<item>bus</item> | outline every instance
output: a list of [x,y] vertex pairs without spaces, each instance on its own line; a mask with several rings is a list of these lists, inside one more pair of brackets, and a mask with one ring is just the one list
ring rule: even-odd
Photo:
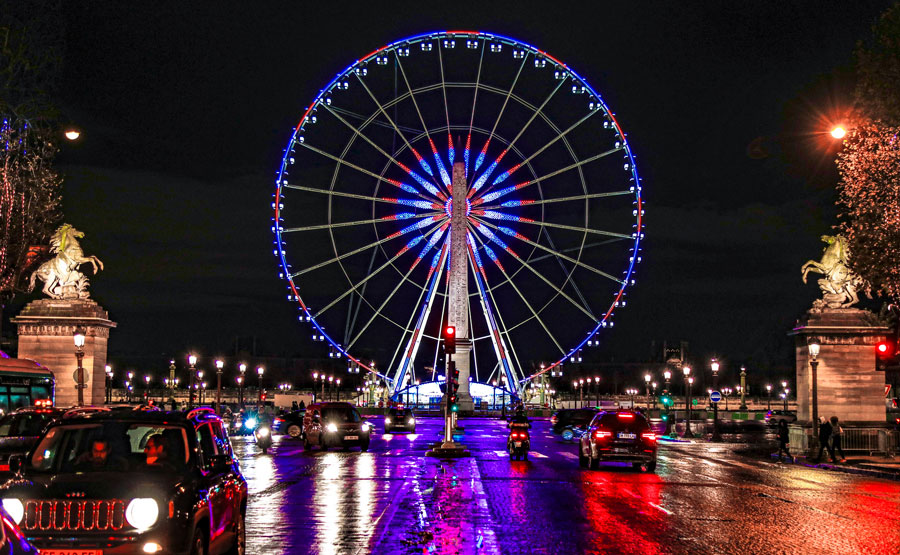
[[35,406],[39,400],[48,400],[53,403],[55,396],[55,380],[51,371],[32,360],[11,358],[0,351],[0,414],[5,414],[22,407]]

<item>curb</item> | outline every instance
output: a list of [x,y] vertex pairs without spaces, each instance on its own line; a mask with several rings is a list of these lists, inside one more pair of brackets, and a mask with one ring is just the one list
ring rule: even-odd
[[[862,475],[892,480],[896,481],[900,481],[900,472],[877,467],[875,468],[863,468],[856,466],[842,466],[826,463],[808,463],[795,456],[795,465],[803,466],[807,468],[820,469],[841,472],[851,474]],[[770,456],[771,459],[775,459],[775,456]]]

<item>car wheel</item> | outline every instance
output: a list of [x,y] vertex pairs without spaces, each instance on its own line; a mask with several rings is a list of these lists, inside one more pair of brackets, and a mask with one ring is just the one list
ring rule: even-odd
[[206,544],[203,531],[202,529],[197,529],[194,533],[191,543],[191,548],[190,555],[206,555]]
[[296,439],[301,436],[301,429],[297,424],[292,424],[287,428],[286,432],[289,437]]
[[365,442],[361,444],[361,451],[364,452],[368,451],[369,447],[369,442]]
[[327,450],[329,446],[324,436],[320,434],[318,442],[321,450]]
[[579,465],[581,468],[585,468],[588,466],[588,462],[587,458],[584,454],[581,445],[579,445]]
[[656,461],[652,461],[646,464],[647,473],[648,472],[655,472],[657,464],[657,462]]
[[312,449],[312,445],[309,440],[308,435],[304,435],[303,440],[303,447],[305,451],[308,451]]
[[562,432],[561,436],[564,441],[572,441],[574,437],[574,432],[571,428],[567,428],[562,431]]
[[387,434],[391,433],[391,428],[390,428],[387,426],[385,426],[384,431],[385,434]]
[[590,470],[599,470],[599,459],[595,459],[593,455],[593,449],[589,447],[589,451],[588,466]]
[[227,554],[229,555],[245,555],[246,551],[245,534],[245,528],[244,515],[239,513],[235,526],[235,534],[233,543]]

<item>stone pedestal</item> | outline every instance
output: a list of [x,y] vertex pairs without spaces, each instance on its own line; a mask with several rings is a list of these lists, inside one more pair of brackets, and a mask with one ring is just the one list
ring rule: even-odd
[[470,392],[470,385],[469,381],[472,344],[470,340],[465,340],[461,341],[457,340],[456,353],[453,358],[459,371],[458,405],[460,414],[467,415],[474,412],[474,401]]
[[811,424],[812,414],[812,375],[808,345],[813,340],[820,344],[817,370],[818,414],[822,417],[838,416],[844,425],[884,425],[886,416],[884,384],[885,374],[876,370],[875,343],[888,337],[890,329],[878,321],[875,315],[869,311],[856,309],[825,309],[821,312],[808,312],[789,334],[795,336],[797,398],[798,404],[798,423]]
[[30,303],[11,321],[18,326],[18,357],[32,359],[51,370],[56,380],[56,405],[61,407],[72,406],[77,403],[77,392],[75,376],[77,365],[73,336],[77,328],[81,328],[85,334],[83,365],[86,383],[84,394],[84,404],[103,404],[105,400],[107,346],[110,329],[116,327],[116,323],[109,320],[107,312],[92,300],[65,300],[41,299]]

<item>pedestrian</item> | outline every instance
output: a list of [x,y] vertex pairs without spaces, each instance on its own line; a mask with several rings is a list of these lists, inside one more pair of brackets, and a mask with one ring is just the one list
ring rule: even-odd
[[847,460],[842,449],[843,429],[839,424],[839,420],[837,416],[831,416],[830,421],[832,432],[832,446],[831,453],[833,461],[837,462],[835,455],[836,451],[840,453],[840,458],[839,462],[843,463]]
[[789,451],[789,429],[786,420],[781,419],[778,423],[777,436],[779,444],[778,451],[778,462],[782,462],[782,453],[783,451],[787,458],[791,463],[795,462]]
[[827,448],[832,460],[835,459],[833,447],[830,442],[832,432],[832,428],[829,422],[823,417],[819,417],[819,430],[818,435],[819,447],[818,454],[815,461],[817,463],[821,461],[824,450]]

